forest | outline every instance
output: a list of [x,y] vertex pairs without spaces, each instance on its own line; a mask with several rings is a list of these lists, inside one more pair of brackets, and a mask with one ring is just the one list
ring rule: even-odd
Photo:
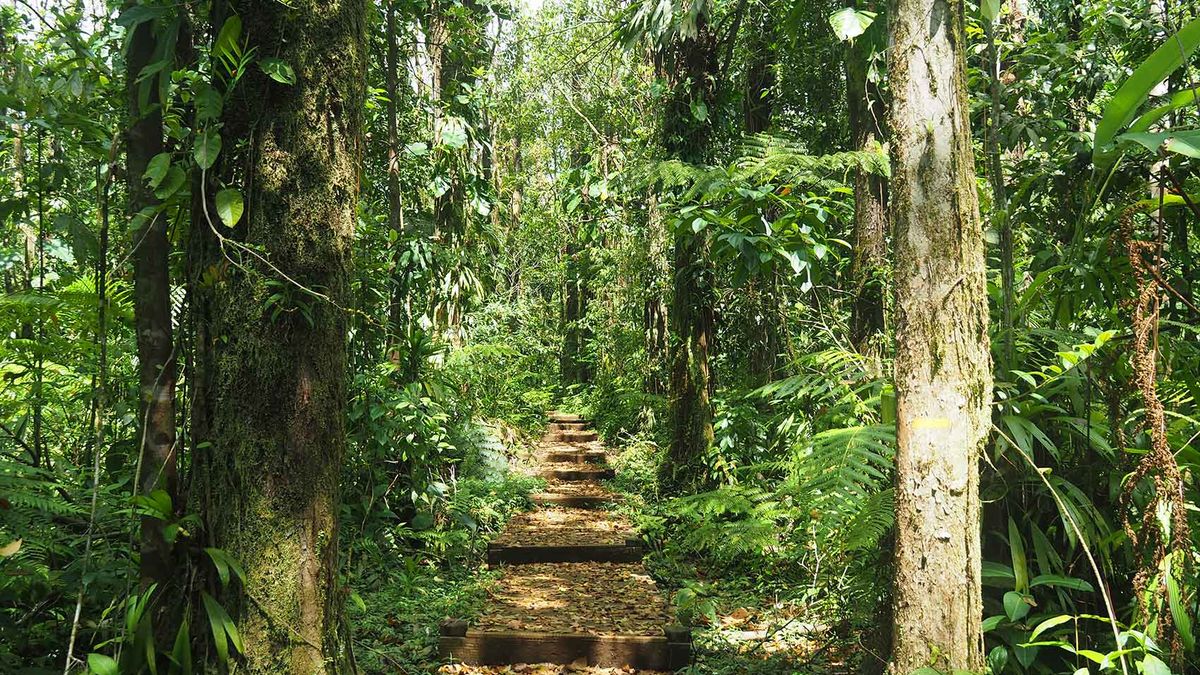
[[1200,38],[1200,6],[1190,0],[0,0],[0,674],[370,674],[1162,675],[1200,673],[1200,264]]

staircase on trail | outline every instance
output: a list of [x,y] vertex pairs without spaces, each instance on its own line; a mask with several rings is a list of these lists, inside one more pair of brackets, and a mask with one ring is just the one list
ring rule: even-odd
[[547,482],[546,491],[532,496],[537,508],[513,518],[503,533],[488,545],[487,563],[501,568],[501,576],[481,616],[472,621],[448,620],[441,624],[440,654],[463,664],[489,666],[542,663],[611,668],[629,667],[641,670],[675,670],[688,665],[691,653],[690,631],[673,624],[667,605],[641,563],[644,548],[629,521],[602,508],[615,502],[616,496],[599,482],[614,475],[595,431],[580,416],[551,412],[549,428],[537,452],[537,471]]

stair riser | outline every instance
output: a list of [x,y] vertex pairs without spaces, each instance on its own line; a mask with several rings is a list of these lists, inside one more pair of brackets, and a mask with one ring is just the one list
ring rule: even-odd
[[548,442],[584,443],[597,441],[599,437],[596,432],[549,432],[544,439]]
[[615,498],[611,497],[555,494],[551,493],[533,494],[530,499],[536,504],[543,506],[553,506],[590,509],[603,507],[614,503]]
[[614,469],[556,469],[554,470],[545,470],[540,475],[544,478],[569,482],[596,481],[601,480],[612,479],[615,475]]
[[582,562],[628,563],[642,561],[644,551],[640,545],[598,545],[596,546],[489,546],[487,557],[488,564],[574,563]]
[[602,452],[555,451],[551,451],[542,456],[545,461],[558,463],[563,462],[570,462],[582,464],[596,464],[603,463],[606,458],[606,453]]
[[646,670],[676,670],[687,666],[690,659],[691,643],[672,643],[664,636],[594,636],[582,634],[545,634],[521,632],[484,632],[468,630],[465,636],[441,636],[439,644],[441,655],[469,665],[504,665],[518,663],[548,663],[568,665],[582,659],[591,666],[614,668],[626,666]]

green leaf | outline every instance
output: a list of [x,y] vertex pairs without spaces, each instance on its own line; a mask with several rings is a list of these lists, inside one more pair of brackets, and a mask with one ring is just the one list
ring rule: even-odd
[[259,65],[262,71],[272,79],[283,84],[294,85],[296,82],[296,76],[292,67],[287,63],[279,58],[271,57],[265,57],[259,60]]
[[243,197],[240,191],[234,188],[226,188],[219,191],[215,197],[216,210],[219,217],[226,227],[234,227],[240,220],[244,211],[244,204]]
[[996,615],[984,619],[982,623],[982,632],[986,633],[998,627],[1007,621],[1007,617],[1002,615]]
[[206,170],[212,167],[216,160],[220,152],[222,145],[222,140],[220,135],[210,127],[204,129],[196,138],[193,154],[195,160],[202,170]]
[[1129,127],[1129,132],[1148,132],[1152,125],[1174,110],[1194,104],[1200,96],[1200,92],[1194,88],[1174,93],[1167,104],[1154,108],[1138,117]]
[[106,655],[97,653],[91,653],[87,655],[88,670],[97,675],[119,675],[118,663],[112,658]]
[[236,626],[223,607],[208,593],[202,591],[202,600],[214,639],[214,643],[221,663],[228,663],[230,642],[239,653],[244,651],[244,647]]
[[242,20],[235,14],[226,19],[213,44],[213,53],[219,57],[235,58],[242,52],[238,44],[242,30]]
[[1030,583],[1031,588],[1040,586],[1061,587],[1086,592],[1092,592],[1094,589],[1090,583],[1085,580],[1076,578],[1059,575],[1048,574],[1035,577]]
[[988,23],[994,22],[999,15],[1002,5],[1002,0],[980,0],[979,7],[981,17]]
[[1060,615],[1045,620],[1038,624],[1028,638],[1030,642],[1035,641],[1039,635],[1050,629],[1071,621],[1075,618],[1069,615]]
[[1142,671],[1144,675],[1172,675],[1170,668],[1161,660],[1152,654],[1147,653],[1143,658],[1142,663]]
[[165,180],[154,191],[155,196],[160,200],[166,200],[180,190],[186,182],[186,175],[182,168],[176,165],[172,165],[169,169]]
[[1151,54],[1120,87],[1106,106],[1102,117],[1095,130],[1093,150],[1093,161],[1099,166],[1106,166],[1114,160],[1107,148],[1119,132],[1132,121],[1152,90],[1180,66],[1183,62],[1200,44],[1200,18],[1192,20]]
[[465,124],[461,119],[452,117],[446,120],[442,130],[442,143],[447,147],[454,149],[461,149],[468,143],[468,136]]
[[184,675],[191,675],[192,671],[192,657],[190,635],[190,630],[187,617],[184,617],[177,633],[170,656],[171,660],[179,667]]
[[[1192,629],[1192,623],[1182,596],[1180,587],[1169,563],[1165,573],[1168,596],[1168,606],[1179,636],[1186,651],[1192,651],[1196,645],[1196,637]],[[1169,558],[1176,554],[1172,553]]]
[[168,7],[157,7],[141,4],[137,4],[124,9],[116,20],[117,24],[126,29],[127,31],[143,23],[166,15]]
[[835,34],[839,40],[848,42],[861,35],[870,27],[877,15],[873,12],[859,11],[849,6],[832,13],[829,17],[829,22]]
[[1133,143],[1143,147],[1152,153],[1157,155],[1160,151],[1173,153],[1195,158],[1200,158],[1200,131],[1181,131],[1156,133],[1146,132],[1134,132],[1118,135],[1115,140],[1119,143]]
[[1031,598],[1025,594],[1015,591],[1008,591],[1003,598],[1003,603],[1006,614],[1013,623],[1027,616],[1031,608]]
[[690,107],[693,118],[697,121],[702,122],[706,121],[708,117],[708,107],[704,101],[697,99],[692,101]]
[[1008,535],[1012,567],[1014,574],[1014,590],[1024,593],[1028,591],[1029,587],[1027,561],[1023,539],[1011,515],[1008,519]]
[[156,155],[148,162],[147,167],[142,177],[147,179],[149,186],[153,189],[158,187],[167,175],[169,169],[171,165],[171,153],[164,152]]
[[205,84],[200,89],[196,95],[195,100],[196,113],[198,122],[203,123],[214,121],[219,119],[222,113],[223,107],[223,99],[219,92],[212,86]]

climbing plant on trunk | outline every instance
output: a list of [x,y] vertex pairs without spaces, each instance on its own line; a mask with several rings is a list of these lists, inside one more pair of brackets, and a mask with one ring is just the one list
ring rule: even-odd
[[205,352],[203,440],[197,445],[195,502],[202,513],[210,541],[240,562],[247,577],[243,595],[226,598],[244,645],[246,673],[338,673],[345,656],[344,636],[339,634],[341,597],[337,584],[339,477],[345,444],[347,296],[361,159],[365,89],[367,4],[362,0],[299,0],[288,5],[255,1],[234,2],[230,8],[240,16],[248,45],[263,59],[264,68],[247,71],[223,119],[229,151],[235,150],[234,139],[246,139],[243,155],[225,163],[225,177],[244,186],[245,216],[233,230],[214,220],[208,203],[198,227],[209,229],[220,251],[210,259],[206,323],[198,337]]
[[897,400],[895,628],[891,672],[905,675],[926,666],[982,672],[979,459],[990,428],[991,381],[984,243],[976,193],[964,67],[964,5],[962,0],[891,0],[888,7],[890,56],[889,70],[892,179],[888,203],[895,244],[894,261],[896,316],[895,384]]

